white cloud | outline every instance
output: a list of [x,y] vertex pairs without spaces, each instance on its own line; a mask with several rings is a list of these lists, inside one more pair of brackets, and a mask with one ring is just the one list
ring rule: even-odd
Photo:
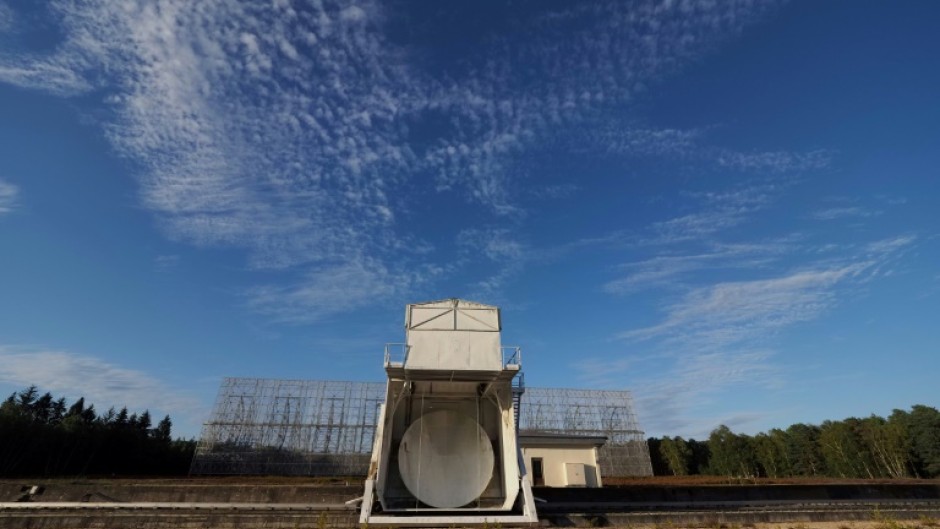
[[908,248],[916,241],[917,237],[909,234],[894,237],[873,242],[866,245],[866,251],[877,256],[882,256],[891,255],[895,252]]
[[668,245],[686,241],[700,240],[741,224],[752,215],[767,206],[773,196],[778,193],[781,184],[752,184],[735,188],[729,191],[717,192],[695,193],[690,195],[701,202],[701,206],[694,212],[655,223],[648,228],[652,235],[643,239],[643,243],[657,245]]
[[586,143],[588,148],[597,148],[609,154],[637,157],[653,157],[671,160],[685,160],[698,165],[716,166],[721,169],[729,169],[766,176],[782,174],[793,174],[822,169],[830,165],[832,153],[824,149],[805,152],[771,151],[742,152],[728,147],[716,146],[708,142],[709,132],[726,127],[713,126],[685,129],[650,127],[640,123],[625,124],[610,117],[610,122],[593,127],[574,140],[577,147]]
[[744,171],[755,171],[779,173],[791,173],[823,168],[829,165],[831,161],[832,153],[825,150],[818,150],[805,153],[794,153],[781,151],[773,152],[761,152],[747,153],[728,151],[718,155],[718,163],[723,166]]
[[[836,248],[841,254],[820,260],[813,246],[791,244],[786,240],[702,254],[665,256],[627,265],[629,275],[608,285],[608,291],[619,293],[641,288],[640,282],[660,282],[685,292],[664,305],[662,318],[652,325],[622,332],[617,336],[631,352],[630,370],[649,369],[654,374],[636,381],[632,388],[642,397],[639,401],[643,415],[652,419],[647,425],[654,431],[698,435],[715,427],[720,421],[718,417],[698,415],[711,397],[722,392],[778,388],[787,382],[777,359],[774,342],[778,334],[798,324],[817,319],[847,300],[859,296],[869,281],[891,275],[901,256],[913,248],[916,236],[903,235],[858,246]],[[758,259],[765,267],[740,267],[749,276],[759,273],[763,278],[713,281],[704,285],[701,276],[689,281],[688,275],[697,270],[721,268],[724,276],[736,270],[735,261],[740,257]],[[781,272],[775,270],[784,259],[792,257],[797,250],[818,260],[798,269]],[[585,369],[581,376],[586,380],[607,379],[607,385],[615,385],[628,374],[611,370],[604,374],[595,369]],[[594,359],[585,365],[603,365],[606,359]]]
[[[492,35],[446,72],[425,68],[419,54],[398,46],[386,36],[384,23],[394,16],[381,2],[337,0],[296,7],[288,2],[249,4],[228,1],[54,0],[50,5],[65,38],[47,56],[7,51],[0,54],[0,81],[64,96],[81,93],[103,98],[114,112],[106,131],[116,150],[138,163],[142,202],[157,215],[169,238],[193,244],[243,248],[252,267],[280,269],[307,278],[290,288],[260,287],[252,292],[268,301],[250,304],[269,313],[280,295],[285,305],[321,317],[330,310],[351,310],[372,298],[360,296],[314,308],[313,288],[323,287],[322,275],[355,270],[372,278],[408,276],[409,270],[445,267],[430,261],[419,233],[404,233],[397,219],[419,199],[413,190],[430,188],[484,205],[487,216],[521,212],[515,198],[525,191],[513,181],[521,155],[540,139],[578,132],[603,110],[623,108],[639,90],[733,35],[764,12],[764,4],[747,1],[712,4],[610,3],[571,6],[518,21],[513,35]],[[394,295],[409,282],[394,281],[374,294]],[[549,83],[528,84],[519,71],[553,80]],[[520,32],[530,36],[518,45],[509,45]],[[552,193],[572,189],[561,181]]]
[[15,185],[0,179],[0,214],[9,213],[15,208],[17,196],[19,191]]
[[834,261],[827,261],[771,278],[736,281],[727,281],[694,288],[676,302],[667,306],[665,318],[657,325],[623,332],[618,337],[631,340],[663,338],[673,343],[692,344],[697,350],[716,350],[737,342],[768,337],[774,332],[795,323],[813,319],[837,303],[840,297],[839,287],[849,287],[888,273],[887,266],[914,243],[916,236],[905,235],[870,243],[852,256]]
[[0,1],[0,33],[10,31],[14,26],[15,21],[14,14],[11,8],[4,3]]
[[832,220],[844,218],[865,218],[879,215],[882,212],[865,209],[857,206],[848,206],[844,207],[836,207],[823,209],[815,211],[811,214],[811,218],[818,220]]
[[605,148],[608,152],[633,155],[659,156],[670,155],[687,156],[700,152],[701,148],[698,143],[704,131],[695,129],[682,130],[678,129],[655,129],[642,127],[630,128],[612,126],[598,131],[593,134],[592,140]]
[[122,367],[93,356],[40,348],[0,345],[0,381],[20,387],[35,385],[44,391],[67,397],[71,400],[84,396],[87,402],[96,404],[100,413],[112,406],[119,408],[125,406],[132,410],[141,411],[146,409],[163,414],[169,414],[178,419],[178,414],[182,414],[192,422],[198,421],[206,410],[204,404],[186,390],[178,387],[173,387],[158,379],[141,371]]
[[396,276],[379,263],[363,259],[364,260],[320,267],[309,271],[297,282],[287,285],[271,285],[254,287],[248,291],[248,303],[253,309],[286,323],[307,323],[336,313],[345,312],[377,300],[384,300],[406,289],[418,279],[413,276]]
[[693,341],[704,349],[710,350],[743,340],[758,337],[794,323],[814,318],[833,303],[835,298],[832,288],[844,279],[857,276],[872,264],[858,263],[833,268],[795,272],[785,276],[769,279],[723,283],[695,289],[669,308],[665,320],[654,326],[622,333],[619,337],[630,339],[647,339],[655,337],[678,339],[686,343]]
[[499,228],[484,229],[472,228],[464,230],[458,234],[457,243],[460,248],[462,259],[469,263],[490,262],[496,265],[495,273],[478,281],[472,286],[473,290],[468,295],[473,299],[487,299],[492,301],[503,298],[502,290],[507,282],[521,272],[528,261],[534,257],[534,251],[518,240],[509,229]]
[[167,271],[174,268],[179,265],[180,259],[180,255],[170,254],[168,255],[159,255],[154,259],[155,267],[157,271]]
[[[758,348],[729,351],[718,351],[683,357],[664,373],[661,369],[658,374],[638,382],[634,387],[635,393],[640,396],[637,400],[638,412],[644,419],[644,426],[649,435],[679,435],[702,438],[720,424],[727,424],[725,414],[717,414],[709,403],[715,394],[725,391],[766,391],[780,385],[783,374],[774,361],[774,352]],[[747,409],[747,402],[739,402],[738,407]],[[663,364],[663,359],[658,357],[657,362]],[[734,415],[740,415],[741,411],[734,411]]]
[[623,264],[618,268],[627,274],[603,284],[604,291],[614,294],[627,294],[641,290],[662,287],[681,287],[681,280],[694,272],[702,270],[731,269],[747,269],[754,270],[763,268],[777,260],[788,247],[787,241],[773,241],[755,244],[717,244],[711,245],[710,251],[700,253],[669,255],[662,255],[639,261]]
[[67,96],[83,92],[91,88],[90,84],[76,72],[73,66],[54,61],[29,61],[16,64],[5,64],[0,61],[0,81],[24,88],[34,89],[38,88],[59,95]]
[[575,184],[555,184],[543,186],[536,186],[528,189],[528,193],[535,198],[540,199],[562,199],[570,197],[579,191],[581,187]]

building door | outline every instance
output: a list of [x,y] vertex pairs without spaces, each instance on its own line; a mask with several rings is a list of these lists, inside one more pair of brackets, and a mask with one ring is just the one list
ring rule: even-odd
[[543,462],[542,458],[532,458],[532,472],[533,486],[544,486],[544,479]]

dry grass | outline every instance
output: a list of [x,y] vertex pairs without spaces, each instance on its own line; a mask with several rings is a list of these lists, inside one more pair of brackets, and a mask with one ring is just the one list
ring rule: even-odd
[[[881,514],[873,516],[871,521],[808,522],[756,523],[735,524],[731,523],[716,523],[700,526],[689,527],[674,525],[669,529],[934,529],[940,526],[940,522],[935,518],[924,516],[911,520],[900,520]],[[611,529],[663,529],[663,524],[656,524],[652,525],[624,525],[612,526]]]
[[661,476],[621,478],[604,476],[604,486],[631,485],[657,485],[680,486],[721,485],[733,484],[738,485],[776,485],[780,484],[793,485],[857,484],[861,485],[884,484],[940,484],[940,480],[934,479],[917,479],[913,478],[901,479],[857,479],[814,477],[772,478],[733,478],[718,476],[693,475],[695,476]]

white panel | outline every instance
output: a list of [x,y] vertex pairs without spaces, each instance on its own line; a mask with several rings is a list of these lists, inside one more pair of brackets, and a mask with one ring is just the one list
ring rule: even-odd
[[408,334],[408,341],[409,349],[406,367],[411,368],[437,369],[440,365],[440,350],[447,346],[446,344],[449,333],[437,332],[417,332]]
[[454,319],[453,310],[449,308],[429,308],[414,306],[411,310],[411,316],[408,325],[409,331],[418,330],[449,330],[454,329]]
[[411,369],[472,370],[484,370],[489,371],[502,369],[502,361],[500,347],[500,332],[452,331],[438,331],[436,332],[413,332],[408,335],[409,350],[406,368]]
[[496,332],[477,332],[467,331],[464,333],[468,336],[469,344],[469,368],[475,370],[502,370],[502,355],[500,347],[500,333]]
[[470,338],[467,331],[451,331],[443,334],[442,346],[439,350],[438,359],[438,367],[444,369],[465,370],[470,369],[471,363]]
[[569,486],[586,486],[585,473],[585,465],[582,463],[565,463],[566,479],[566,484]]
[[499,331],[499,321],[498,313],[495,309],[481,310],[467,310],[457,309],[457,319],[456,323],[457,329],[466,330],[493,331]]
[[475,500],[483,493],[493,474],[495,460],[491,443],[482,427],[469,417],[451,410],[442,410],[426,414],[410,425],[402,439],[398,454],[399,468],[404,484],[415,497],[431,507],[448,508],[460,507]]
[[[408,305],[406,309],[406,328],[426,330],[433,329],[479,330],[500,331],[499,311],[498,307],[456,299],[444,300]],[[444,325],[435,317],[452,310],[458,311],[456,327],[451,316],[451,323]],[[437,322],[428,327],[429,320]]]

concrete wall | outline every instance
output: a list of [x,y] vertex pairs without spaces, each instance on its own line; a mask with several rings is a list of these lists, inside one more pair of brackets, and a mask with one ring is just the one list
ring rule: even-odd
[[544,487],[565,487],[569,486],[566,469],[566,464],[581,464],[585,465],[584,471],[586,484],[589,488],[602,486],[601,477],[597,463],[596,448],[592,447],[524,447],[522,451],[528,473],[532,478],[532,458],[542,458],[544,477]]
[[24,495],[24,489],[37,484],[44,490],[31,501],[50,502],[205,502],[286,503],[313,504],[341,503],[362,495],[362,481],[357,479],[346,482],[326,482],[295,478],[204,478],[187,480],[133,479],[35,479],[0,480],[0,502],[16,502]]

